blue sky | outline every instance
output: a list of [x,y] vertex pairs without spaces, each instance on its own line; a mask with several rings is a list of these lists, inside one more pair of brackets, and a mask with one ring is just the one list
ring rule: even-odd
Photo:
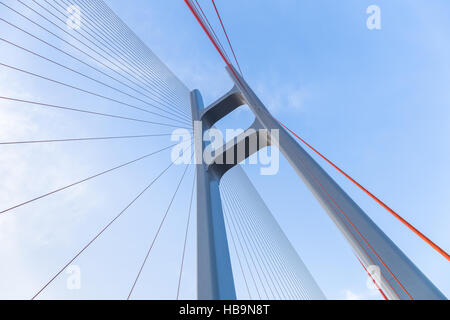
[[[219,7],[246,79],[276,117],[311,143],[445,249],[450,248],[449,170],[450,104],[449,24],[450,4],[445,0],[419,1],[352,0],[338,1],[246,1],[216,1]],[[1,297],[28,297],[64,261],[120,208],[145,186],[155,174],[154,166],[164,167],[164,158],[149,162],[24,208],[0,222],[2,241],[0,251],[11,264],[1,266],[2,274],[8,274],[8,279],[1,282]],[[280,173],[274,176],[260,176],[258,168],[245,165],[246,171],[294,246],[328,298],[379,298],[377,294],[366,288],[366,275],[345,240],[288,164],[282,160]],[[132,4],[117,0],[105,1],[190,89],[200,88],[207,104],[231,88],[232,84],[224,70],[224,64],[182,1],[135,0]],[[167,142],[148,140],[105,142],[38,147],[12,146],[1,154],[1,169],[4,174],[2,207],[7,207],[39,193],[35,190],[51,189],[146,153],[148,149],[155,150]],[[106,298],[123,298],[150,241],[150,236],[171,194],[164,192],[183,173],[180,167],[131,211],[121,223],[79,261],[86,285],[81,292],[66,292],[62,278],[49,289],[45,297]],[[118,126],[114,123],[35,109],[20,109],[11,105],[3,105],[0,132],[2,140],[29,138],[152,133],[163,129],[132,125]],[[448,263],[381,208],[319,160],[329,172],[369,215],[446,295],[450,296],[450,276]],[[176,273],[185,220],[177,219],[178,215],[186,219],[187,192],[183,193],[167,230],[160,235],[172,240],[173,244],[158,247],[155,259],[164,263],[149,264],[142,283],[154,283],[163,297],[172,297],[177,277],[167,285],[156,275],[164,269]],[[83,105],[93,105],[100,110],[121,111],[95,99],[91,99],[0,69],[0,87],[2,94]],[[59,71],[1,44],[1,61],[57,75]],[[370,32],[366,27],[366,8],[373,3],[381,7],[383,29]],[[222,126],[247,127],[252,117],[244,108],[234,113]],[[32,44],[48,55],[55,54],[20,34],[2,25],[1,34],[24,44]],[[210,1],[202,0],[202,4],[215,27],[219,26],[213,14]],[[157,293],[137,287],[137,297],[152,297]],[[185,285],[187,298],[192,291],[193,279],[187,278]],[[0,16],[18,19],[1,7]],[[190,190],[191,172],[184,184],[184,191]],[[187,261],[187,270],[193,271],[194,263]],[[171,249],[178,250],[176,256],[166,255]],[[78,83],[83,84],[83,80],[64,77]],[[117,259],[121,253],[127,259]]]

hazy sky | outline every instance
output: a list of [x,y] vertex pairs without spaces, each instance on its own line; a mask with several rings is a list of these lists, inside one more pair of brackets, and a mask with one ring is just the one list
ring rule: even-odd
[[[446,250],[450,249],[449,161],[450,113],[450,45],[450,4],[445,0],[388,0],[218,1],[219,6],[246,79],[276,117],[298,133]],[[28,298],[40,287],[113,216],[117,213],[164,168],[167,154],[28,206],[0,218],[0,245],[1,263],[0,298]],[[245,170],[327,297],[332,299],[379,298],[378,292],[366,288],[367,276],[343,237],[286,161],[282,160],[279,175],[260,177],[258,167],[245,166]],[[207,104],[229,90],[232,84],[217,53],[182,0],[111,0],[106,2],[189,88],[201,90]],[[168,145],[167,140],[143,140],[82,143],[40,146],[0,146],[0,203],[6,208],[48,191]],[[47,298],[125,298],[174,189],[174,184],[182,175],[183,167],[173,170],[109,232],[78,261],[83,275],[83,289],[78,291],[66,291],[64,276],[45,292]],[[13,140],[171,132],[169,128],[156,128],[21,106],[0,102],[0,141]],[[149,263],[136,290],[136,297],[147,298],[157,297],[174,298],[192,176],[192,167],[188,172],[174,210],[155,252],[154,263]],[[324,167],[387,234],[446,295],[450,295],[450,269],[447,261],[366,196],[319,159]],[[0,94],[78,106],[95,106],[96,110],[122,112],[121,108],[15,73],[0,66]],[[0,42],[0,61],[82,84],[87,82],[58,73],[58,69]],[[0,36],[66,62],[70,61],[0,22]],[[381,8],[382,30],[366,29],[367,7],[374,4]],[[252,121],[249,112],[244,109],[234,112],[222,126],[245,127]],[[19,22],[30,31],[36,29],[1,6],[0,17]],[[219,31],[209,0],[200,0],[201,4]],[[186,298],[192,294],[195,280],[188,277],[183,281]],[[186,272],[193,274],[194,262],[190,254]],[[6,0],[8,4],[26,12],[16,1]],[[167,271],[166,283],[159,274]],[[144,283],[159,289],[152,292]]]

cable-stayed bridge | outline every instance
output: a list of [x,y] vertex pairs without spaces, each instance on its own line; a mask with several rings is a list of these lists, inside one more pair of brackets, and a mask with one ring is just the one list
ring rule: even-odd
[[[142,203],[156,197],[155,219],[145,231],[145,245],[138,254],[137,265],[127,266],[127,277],[123,280],[124,298],[133,299],[137,291],[146,292],[149,268],[155,256],[170,256],[178,275],[169,280],[160,277],[166,266],[161,263],[153,272],[162,287],[168,280],[177,289],[163,298],[180,298],[183,284],[187,281],[186,260],[191,251],[195,253],[195,275],[196,299],[326,299],[322,291],[239,164],[264,149],[279,150],[288,161],[345,237],[382,297],[386,299],[446,299],[443,294],[385,234],[305,150],[303,146],[326,161],[448,260],[450,255],[313,147],[272,116],[245,79],[216,3],[211,1],[220,23],[220,29],[214,29],[198,1],[185,0],[187,6],[224,62],[234,87],[209,106],[205,106],[200,92],[186,87],[102,0],[32,0],[0,1],[2,30],[0,40],[10,56],[9,61],[0,61],[0,67],[51,94],[32,96],[18,92],[1,94],[0,99],[8,108],[30,108],[37,113],[67,113],[69,118],[97,128],[97,120],[112,122],[110,126],[130,129],[131,134],[95,136],[67,136],[63,127],[58,137],[39,139],[0,141],[2,148],[109,141],[132,141],[145,146],[136,157],[126,157],[85,175],[78,175],[71,180],[28,192],[29,196],[2,200],[1,218],[25,214],[25,209],[43,201],[50,204],[57,195],[111,176],[129,168],[157,158],[160,162],[144,167],[147,180],[138,191],[135,186],[127,201],[101,217],[87,233],[78,247],[63,255],[45,273],[48,277],[39,280],[29,298],[47,298],[46,293],[81,259],[101,241],[105,242],[109,232],[126,219],[134,208],[146,211]],[[248,106],[256,118],[250,128],[225,144],[208,164],[202,157],[208,146],[201,133],[213,129],[215,124],[242,105]],[[182,152],[174,157],[172,152],[177,143],[171,140],[174,130],[183,129],[187,138]],[[163,240],[180,249],[172,258],[172,249],[160,251]],[[218,38],[219,30],[225,35],[230,52]],[[191,161],[183,166],[177,163],[186,153]],[[189,244],[189,234],[195,234],[195,245]],[[178,243],[166,235],[177,235]],[[171,221],[175,226],[169,233],[168,226]],[[133,233],[132,228],[125,228],[126,234]],[[123,183],[129,193],[130,185]]]

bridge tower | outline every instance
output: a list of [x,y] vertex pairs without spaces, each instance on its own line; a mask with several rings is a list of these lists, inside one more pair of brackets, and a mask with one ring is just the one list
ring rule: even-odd
[[[270,145],[279,149],[345,237],[364,266],[374,266],[380,271],[379,278],[375,279],[380,290],[390,299],[447,299],[432,283],[345,192],[291,136],[270,113],[238,72],[228,65],[227,70],[235,85],[232,90],[204,110],[200,93],[197,89],[191,92],[192,119],[201,123],[201,133],[213,127],[215,123],[242,105],[248,105],[255,116],[255,120],[248,130],[225,145],[212,163],[208,165],[203,161],[203,152],[206,146],[202,136],[195,137],[195,149],[197,168],[197,247],[198,299],[235,299],[236,295],[219,189],[221,179],[226,172],[245,159],[262,148]],[[270,134],[274,130],[280,134],[276,139]],[[257,140],[257,144],[248,142]]]

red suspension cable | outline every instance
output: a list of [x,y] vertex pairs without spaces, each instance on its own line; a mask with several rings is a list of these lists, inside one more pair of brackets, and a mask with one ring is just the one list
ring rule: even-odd
[[229,61],[229,58],[220,40],[206,15],[203,10],[201,6],[197,0],[195,0],[195,4],[198,8],[199,9],[202,16],[205,20],[209,28],[212,33],[213,37],[218,44],[228,61]]
[[201,18],[199,17],[190,0],[184,0],[186,4],[208,37],[216,49],[227,66],[231,71],[236,79],[241,83],[241,82],[238,77],[230,63],[222,51],[217,43],[213,38],[211,34],[208,30]]
[[278,121],[281,126],[282,126],[303,143],[309,148],[342,174],[343,175],[354,184],[368,195],[380,205],[393,215],[396,218],[412,231],[450,262],[450,255],[427,237],[403,218],[387,205],[365,188],[351,177],[345,172],[314,148],[308,143],[283,124]]
[[236,56],[232,45],[227,33],[220,15],[214,0],[212,0],[212,3],[214,7],[216,13],[218,17],[223,30],[229,45],[235,60],[241,74],[242,75],[243,75],[242,71]]

